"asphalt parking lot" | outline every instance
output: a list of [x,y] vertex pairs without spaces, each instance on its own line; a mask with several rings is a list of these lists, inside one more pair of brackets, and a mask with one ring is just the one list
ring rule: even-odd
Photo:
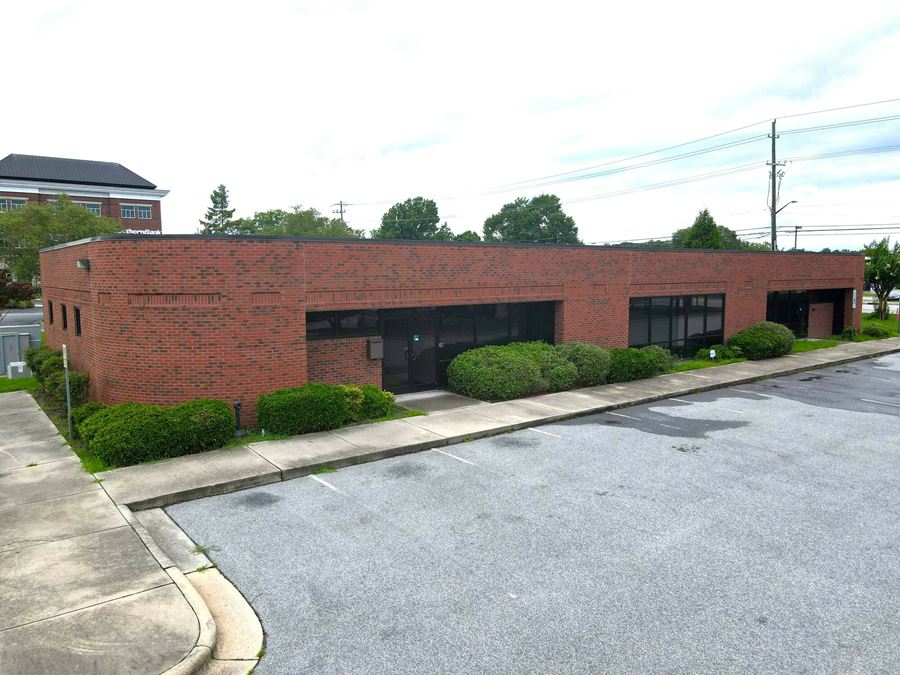
[[900,672],[900,397],[900,354],[616,411],[169,507],[167,511],[247,597],[260,616],[267,635],[267,649],[258,673],[739,672]]

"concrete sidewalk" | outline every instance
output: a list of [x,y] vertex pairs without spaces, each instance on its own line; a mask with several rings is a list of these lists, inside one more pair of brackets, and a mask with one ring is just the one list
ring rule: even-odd
[[192,672],[192,666],[199,666],[198,645],[209,639],[208,612],[182,575],[164,569],[129,522],[133,519],[127,508],[120,510],[82,465],[28,392],[0,393],[0,671],[6,675],[44,673],[146,673],[155,675],[174,667],[176,672]]
[[172,460],[117,469],[99,474],[108,493],[116,502],[137,509],[147,509],[306,475],[326,467],[334,468],[422,450],[579,416],[811,369],[830,366],[900,351],[900,337],[885,340],[842,344],[836,347],[762,361],[746,362],[620,384],[613,384],[434,413],[426,416],[351,427],[177,458]]

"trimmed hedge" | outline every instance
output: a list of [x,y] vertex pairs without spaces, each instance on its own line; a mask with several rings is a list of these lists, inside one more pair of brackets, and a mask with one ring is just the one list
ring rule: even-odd
[[737,333],[728,340],[728,348],[739,348],[744,356],[751,360],[758,360],[776,357],[789,353],[793,347],[794,341],[794,336],[792,331],[784,325],[768,321],[761,321],[744,330]]
[[25,357],[25,362],[36,378],[44,361],[51,356],[59,355],[56,351],[46,346],[42,346],[37,348],[31,347],[26,350]]
[[891,332],[885,328],[877,325],[864,325],[860,333],[866,336],[878,339],[883,339],[891,336]]
[[236,429],[236,420],[231,408],[223,402],[209,399],[199,399],[168,408],[148,404],[126,403],[99,409],[78,424],[78,432],[90,452],[111,466],[124,466],[146,461],[195,453],[220,447],[226,444]]
[[577,377],[575,384],[579,387],[597,386],[605,383],[609,373],[611,357],[608,350],[595,345],[578,342],[560,344],[556,348],[559,353],[576,367]]
[[477,399],[497,401],[518,398],[533,392],[542,380],[541,369],[526,353],[500,346],[487,346],[469,350],[458,355],[452,360],[447,369],[448,388],[454,392]]
[[672,359],[668,351],[657,346],[650,346],[642,348],[615,348],[610,350],[610,365],[608,382],[613,383],[643,379],[666,373],[671,369]]
[[367,384],[360,387],[363,398],[361,409],[361,419],[376,419],[388,416],[393,409],[395,398],[394,394],[388,391],[384,391],[372,384]]
[[530,393],[556,392],[571,389],[575,384],[578,376],[577,367],[560,352],[551,345],[538,341],[528,342],[511,343],[504,348],[525,356],[538,366],[540,373],[540,379]]
[[720,344],[716,344],[709,347],[701,347],[696,354],[695,358],[699,360],[706,360],[711,361],[710,352],[713,349],[716,353],[716,361],[733,359],[742,357],[742,352],[740,348],[736,346],[732,347],[726,347]]
[[[29,348],[25,354],[25,363],[31,369],[34,376],[48,395],[60,402],[66,402],[64,367],[61,353],[46,346],[42,346],[38,348]],[[69,369],[70,389],[73,407],[82,404],[87,400],[89,387],[89,374]]]
[[79,426],[87,419],[103,409],[107,408],[106,404],[99,402],[88,402],[73,408],[72,413],[72,422],[75,435],[79,437]]
[[270,433],[295,435],[338,428],[352,418],[344,393],[340,387],[321,383],[310,383],[300,387],[281,390],[259,396],[257,403],[257,417],[260,428]]

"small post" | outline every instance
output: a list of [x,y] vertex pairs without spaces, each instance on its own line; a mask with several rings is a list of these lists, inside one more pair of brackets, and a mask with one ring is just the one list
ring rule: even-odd
[[69,379],[69,372],[67,354],[67,345],[63,344],[62,347],[62,352],[64,371],[64,376],[66,395],[67,423],[68,433],[68,437],[70,441],[73,439],[73,429],[71,409],[71,399]]
[[717,354],[715,349],[710,349],[709,351],[710,359],[714,362],[715,362]]
[[236,422],[236,428],[234,436],[237,438],[243,437],[245,433],[241,426],[240,412],[241,410],[241,401],[237,400],[233,404],[235,412]]

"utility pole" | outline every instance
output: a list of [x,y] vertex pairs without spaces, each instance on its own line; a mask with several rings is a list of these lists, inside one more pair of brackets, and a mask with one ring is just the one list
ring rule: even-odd
[[794,226],[795,232],[794,250],[796,251],[797,249],[797,238],[799,229],[802,229],[802,226]]
[[346,206],[350,205],[342,201],[338,201],[340,202],[330,205],[333,206],[337,206],[338,208],[337,210],[333,210],[332,213],[339,214],[340,221],[344,222],[344,211]]
[[770,136],[772,140],[771,151],[771,162],[767,164],[771,165],[771,206],[770,210],[771,216],[771,251],[777,251],[777,201],[777,190],[778,166],[784,166],[783,162],[779,164],[776,158],[776,140],[778,137],[776,133],[776,120],[772,119],[772,132]]

